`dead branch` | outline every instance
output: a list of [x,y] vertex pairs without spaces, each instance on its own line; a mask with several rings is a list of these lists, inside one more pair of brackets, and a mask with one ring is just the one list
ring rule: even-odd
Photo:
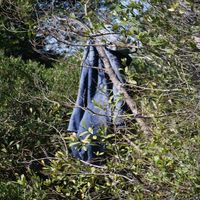
[[112,69],[111,65],[108,58],[107,57],[104,48],[100,46],[96,46],[97,50],[104,64],[106,73],[107,73],[114,86],[118,89],[121,94],[123,94],[125,102],[126,102],[130,109],[135,119],[139,125],[141,129],[145,134],[146,135],[151,135],[152,133],[150,127],[146,124],[142,118],[137,118],[138,112],[137,106],[136,104],[129,95],[126,90],[123,86],[123,85],[117,78],[113,70]]

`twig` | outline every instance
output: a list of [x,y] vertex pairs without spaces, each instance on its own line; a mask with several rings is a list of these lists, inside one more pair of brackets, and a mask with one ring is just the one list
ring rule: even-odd
[[136,85],[130,84],[124,84],[127,85],[130,87],[137,88],[144,90],[158,91],[159,93],[159,91],[162,92],[176,92],[181,91],[183,90],[178,88],[172,89],[168,89],[154,88],[150,88]]
[[126,137],[128,136],[122,135],[123,138],[133,147],[134,147],[135,150],[140,154],[142,154],[142,150],[135,144],[130,140]]
[[86,162],[82,160],[80,160],[81,162],[91,167],[93,167],[103,169],[107,169],[107,167],[106,166],[102,166],[96,165]]
[[135,183],[137,182],[141,184],[143,184],[143,183],[138,177],[134,175],[134,179],[132,179],[124,175],[115,173],[94,173],[84,172],[81,172],[77,173],[65,173],[68,175],[89,175],[104,176],[116,176],[121,177],[127,180],[131,183]]
[[65,148],[65,152],[66,151],[68,150],[65,140],[62,135],[61,132],[62,131],[59,131],[55,126],[51,126],[53,125],[47,123],[43,121],[39,122],[49,127],[54,129],[59,135],[62,141]]
[[44,160],[57,160],[57,158],[53,157],[42,157],[44,158],[39,158],[26,161],[18,161],[17,159],[17,163],[28,164],[30,164],[37,161],[38,162]]

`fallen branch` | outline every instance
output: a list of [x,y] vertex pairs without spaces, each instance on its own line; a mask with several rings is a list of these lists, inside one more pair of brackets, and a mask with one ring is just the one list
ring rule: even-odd
[[142,131],[147,135],[151,135],[152,133],[150,127],[146,124],[142,118],[137,118],[138,112],[138,110],[136,104],[129,95],[126,90],[123,86],[123,85],[117,78],[114,72],[105,52],[104,47],[98,46],[96,46],[96,48],[104,64],[105,70],[113,84],[124,97],[124,99],[126,103],[129,107],[135,119],[139,125]]

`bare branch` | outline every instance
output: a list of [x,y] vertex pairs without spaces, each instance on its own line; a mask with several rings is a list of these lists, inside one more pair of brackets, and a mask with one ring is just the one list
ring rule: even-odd
[[118,91],[124,95],[124,99],[127,104],[129,107],[132,113],[140,127],[143,132],[147,135],[151,135],[152,133],[150,127],[145,123],[143,119],[139,118],[137,118],[138,112],[137,106],[136,104],[129,95],[126,90],[123,86],[123,84],[117,79],[115,74],[107,57],[103,47],[97,47],[97,50],[104,64],[106,73],[107,73],[115,87],[119,90]]

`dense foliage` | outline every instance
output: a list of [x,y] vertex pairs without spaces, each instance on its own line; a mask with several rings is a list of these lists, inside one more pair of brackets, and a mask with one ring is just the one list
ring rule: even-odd
[[[136,102],[140,111],[140,117],[143,117],[152,129],[153,134],[149,136],[143,134],[131,115],[127,114],[127,126],[120,128],[114,127],[109,136],[101,136],[107,147],[104,164],[99,166],[81,162],[71,157],[68,151],[69,146],[76,139],[65,131],[77,94],[82,51],[77,52],[73,56],[63,57],[57,55],[51,56],[43,51],[41,47],[35,47],[34,42],[38,31],[37,26],[40,21],[55,15],[68,15],[68,10],[65,14],[64,0],[53,9],[48,7],[42,10],[37,9],[37,1],[11,0],[1,0],[0,5],[1,18],[0,33],[1,46],[0,51],[0,141],[0,199],[38,200],[45,199],[168,199],[191,199],[200,198],[200,156],[200,136],[199,77],[200,61],[198,41],[200,28],[199,23],[200,15],[199,4],[189,0],[163,1],[152,0],[147,4],[143,1],[123,1],[111,0],[107,1],[69,1],[69,5],[78,2],[81,9],[81,14],[75,9],[70,13],[70,17],[88,25],[88,30],[83,34],[96,33],[106,24],[112,25],[113,30],[117,31],[126,38],[135,36],[141,43],[137,53],[131,55],[133,60],[130,66],[125,68],[128,92]],[[104,15],[95,11],[100,2],[109,9]],[[85,41],[84,35],[81,41]],[[41,40],[38,44],[43,44]],[[124,47],[128,44],[124,42]]]

